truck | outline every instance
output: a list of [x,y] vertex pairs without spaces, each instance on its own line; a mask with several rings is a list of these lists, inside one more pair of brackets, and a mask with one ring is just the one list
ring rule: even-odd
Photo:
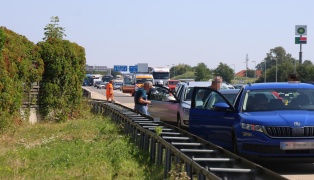
[[133,95],[131,96],[134,96],[138,89],[143,87],[144,83],[144,82],[149,81],[153,84],[154,84],[154,79],[152,75],[150,74],[134,74],[132,82],[133,85],[135,85],[134,89],[131,94]]
[[[137,73],[148,73],[148,63],[137,63],[136,65],[138,70]],[[131,71],[130,73],[132,73]]]
[[111,75],[104,75],[102,78],[102,82],[110,82],[108,81],[113,80],[113,76]]
[[161,84],[166,85],[166,84],[170,79],[170,69],[167,67],[150,67],[149,69],[149,73],[153,75],[154,81],[155,83],[153,84]]
[[121,87],[123,93],[133,93],[134,91],[135,85],[132,83],[134,74],[132,73],[128,73],[130,74],[123,74],[123,84],[122,89]]

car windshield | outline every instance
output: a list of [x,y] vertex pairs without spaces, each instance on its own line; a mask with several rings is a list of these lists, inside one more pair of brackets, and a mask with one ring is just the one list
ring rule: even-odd
[[124,78],[124,83],[127,84],[131,84],[132,81],[131,78]]
[[223,94],[226,99],[231,103],[229,104],[233,104],[235,99],[237,95],[237,93],[233,94]]
[[153,79],[149,79],[143,78],[144,79],[137,78],[136,80],[136,84],[142,84],[147,81],[149,81],[153,83]]
[[242,106],[242,110],[245,112],[263,111],[284,110],[314,110],[314,89],[269,89],[265,90],[249,90],[246,92]]

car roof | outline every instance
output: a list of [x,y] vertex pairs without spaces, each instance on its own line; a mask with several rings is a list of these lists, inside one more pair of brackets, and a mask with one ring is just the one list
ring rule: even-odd
[[220,90],[218,91],[222,94],[236,94],[241,90],[239,89],[222,89],[224,90]]
[[202,86],[206,86],[204,87],[208,86],[211,86],[211,83],[213,82],[205,81],[199,81],[195,82],[188,82],[187,85],[189,87]]
[[308,89],[314,89],[314,85],[312,84],[307,83],[289,82],[280,82],[278,83],[259,83],[249,84],[245,85],[245,89],[250,90],[266,89],[277,88],[285,88],[296,89],[294,88],[301,89],[299,88]]

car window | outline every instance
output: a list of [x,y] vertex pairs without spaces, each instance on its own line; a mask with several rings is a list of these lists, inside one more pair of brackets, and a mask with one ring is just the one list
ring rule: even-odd
[[314,89],[269,89],[265,90],[250,90],[246,92],[242,106],[242,110],[246,112],[262,111],[285,110],[314,110]]
[[205,104],[209,101],[212,95],[213,91],[211,89],[205,88],[193,88],[193,89],[195,92],[194,103],[195,101],[195,108],[202,109],[203,109]]
[[186,86],[182,85],[181,86],[178,90],[178,92],[177,96],[180,100],[181,99],[183,92],[185,88],[184,87]]
[[184,101],[191,101],[193,91],[193,87],[189,87],[187,88],[186,88],[184,96]]
[[221,95],[216,92],[212,92],[208,99],[204,102],[203,110],[204,109],[215,109],[215,104],[220,103],[227,103],[223,98]]
[[167,101],[176,100],[174,96],[172,94],[168,89],[161,87],[155,86],[149,91],[148,95],[148,99],[150,100],[159,101]]

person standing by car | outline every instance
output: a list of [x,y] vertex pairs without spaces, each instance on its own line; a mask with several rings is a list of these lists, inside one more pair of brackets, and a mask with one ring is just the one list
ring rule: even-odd
[[112,86],[113,82],[111,79],[108,84],[107,82],[106,89],[106,98],[108,102],[110,98],[112,103],[113,102],[114,102],[113,86],[113,84]]
[[147,115],[151,115],[148,112],[148,104],[151,104],[151,101],[147,100],[147,94],[150,90],[152,87],[152,83],[149,81],[145,81],[144,84],[143,88],[139,88],[136,93],[134,97],[134,104],[135,102],[134,110]]
[[216,76],[212,82],[211,87],[212,89],[217,90],[217,91],[221,89],[221,87],[223,80],[221,76]]

